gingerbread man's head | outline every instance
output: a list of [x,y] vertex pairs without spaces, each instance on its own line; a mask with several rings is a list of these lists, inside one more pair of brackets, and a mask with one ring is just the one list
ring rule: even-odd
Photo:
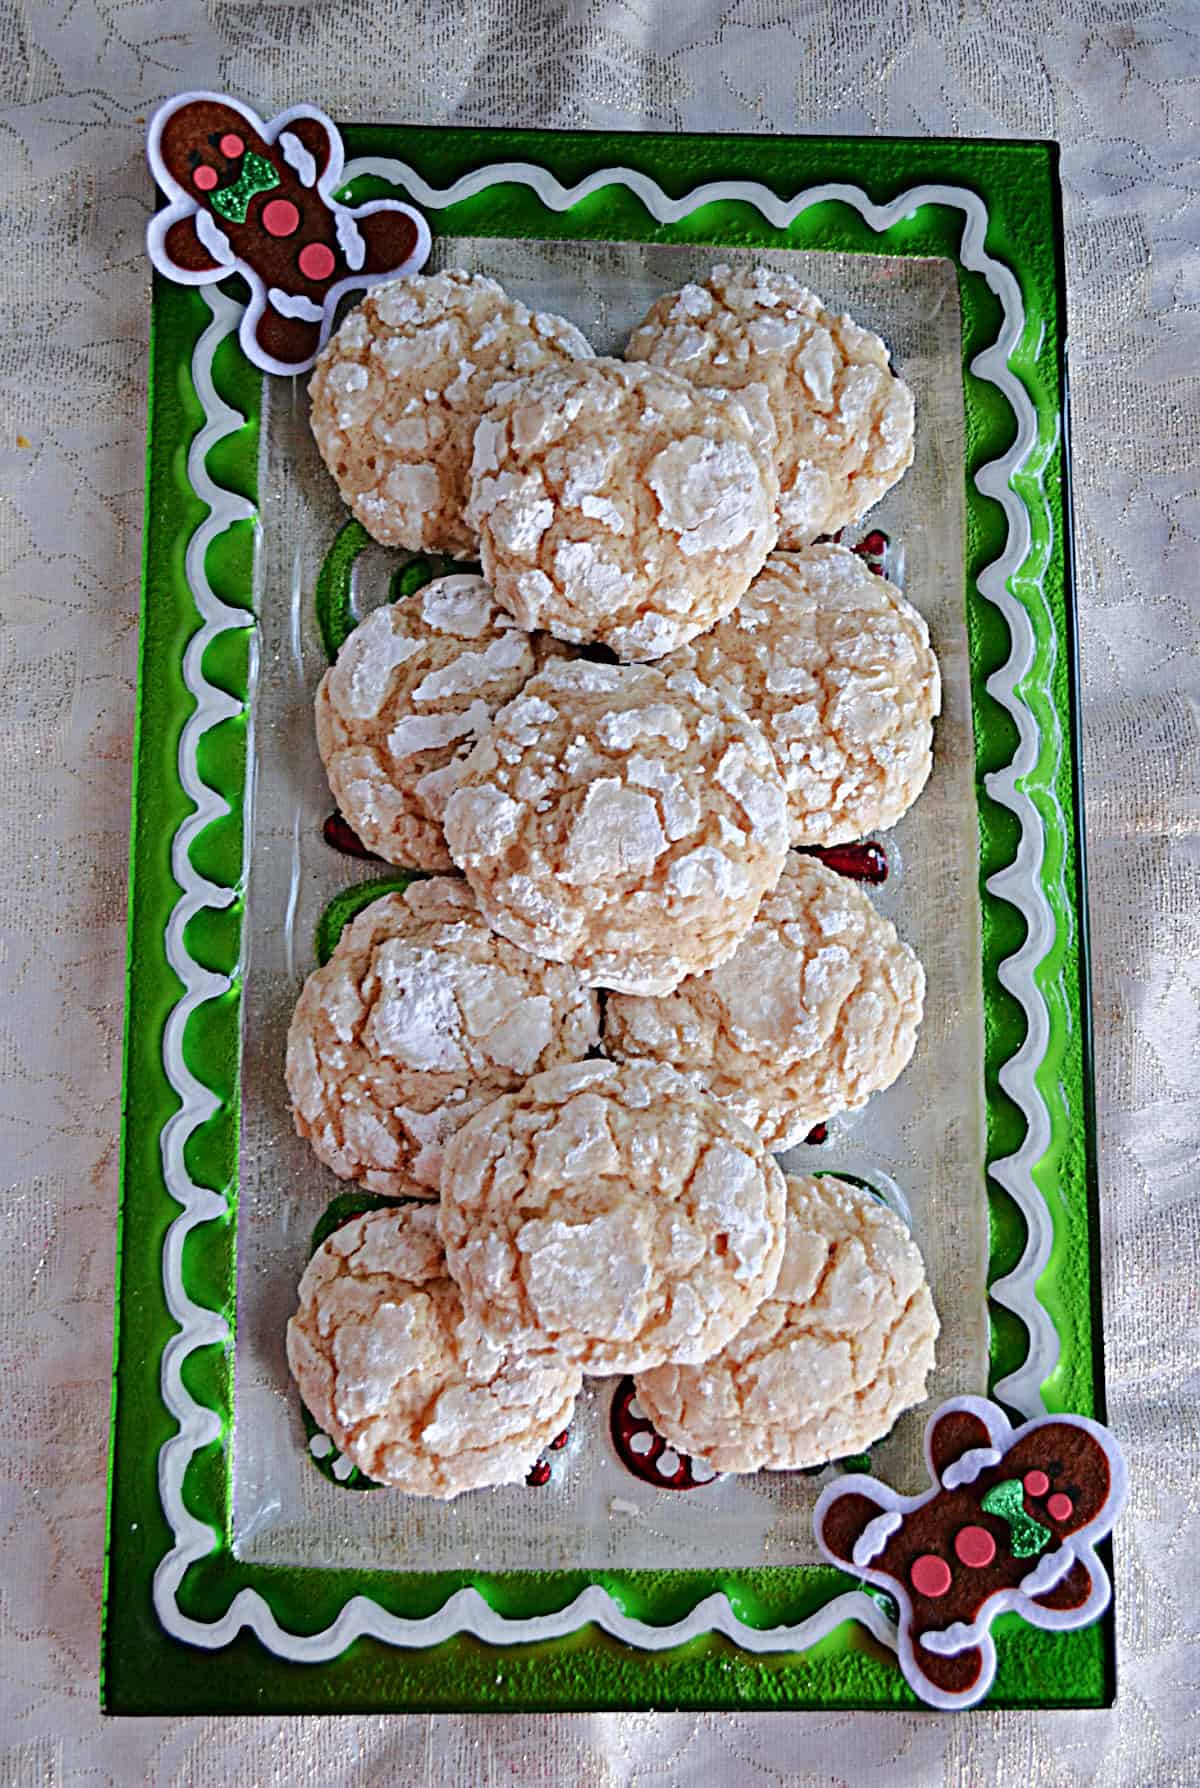
[[328,336],[336,302],[343,292],[417,269],[428,254],[429,230],[420,213],[396,201],[380,201],[360,207],[344,206],[333,196],[344,167],[341,140],[331,121],[313,107],[297,106],[266,123],[241,103],[220,94],[188,94],[168,102],[154,115],[149,132],[149,155],[155,178],[170,203],[151,220],[147,239],[154,265],[170,279],[187,284],[208,283],[238,271],[246,280],[252,296],[241,329],[242,348],[265,370],[289,373],[307,369]]
[[980,1398],[958,1398],[943,1406],[926,1427],[926,1454],[933,1488],[922,1496],[904,1499],[869,1477],[846,1477],[824,1491],[814,1515],[818,1543],[828,1558],[891,1593],[899,1609],[898,1655],[905,1675],[920,1698],[942,1708],[971,1706],[986,1694],[996,1669],[990,1623],[1002,1611],[1013,1609],[1035,1626],[1065,1628],[1088,1624],[1107,1607],[1111,1586],[1092,1549],[1117,1518],[1127,1490],[1123,1461],[1110,1435],[1096,1423],[1074,1416],[1041,1417],[1014,1431],[999,1406]]

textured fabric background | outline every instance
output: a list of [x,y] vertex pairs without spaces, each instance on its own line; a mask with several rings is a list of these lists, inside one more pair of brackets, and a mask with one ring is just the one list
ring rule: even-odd
[[[609,0],[0,0],[0,792],[7,845],[0,857],[0,1152],[8,1208],[0,1242],[0,1424],[0,1784],[471,1784],[547,1788],[752,1784],[1192,1784],[1200,1780],[1196,1448],[1198,1341],[1196,1137],[1200,1068],[1200,729],[1196,701],[1200,430],[1200,13],[1190,0],[743,0],[726,6]],[[540,125],[1057,136],[1064,146],[1071,284],[1072,380],[1105,1240],[1105,1299],[1110,1417],[1132,1456],[1134,1501],[1118,1540],[1121,1701],[1113,1713],[966,1716],[733,1716],[101,1722],[96,1701],[116,1171],[127,822],[141,515],[148,278],[141,240],[149,199],[141,126],[158,99],[187,86],[227,87],[269,112],[304,97],[343,117]]]

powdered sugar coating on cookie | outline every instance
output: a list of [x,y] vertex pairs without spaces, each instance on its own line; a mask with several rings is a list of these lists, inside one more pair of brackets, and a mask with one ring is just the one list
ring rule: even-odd
[[781,1151],[801,1142],[812,1126],[840,1112],[860,1108],[872,1093],[892,1084],[912,1057],[923,1006],[925,976],[919,960],[858,886],[810,857],[792,854],[776,888],[766,896],[744,940],[724,966],[688,980],[666,999],[610,997],[605,1006],[604,1047],[614,1059],[662,1061],[689,1075],[738,1114],[771,1150]]
[[690,284],[657,300],[628,342],[626,357],[681,373],[703,387],[719,387],[744,393],[753,412],[774,424],[776,461],[780,481],[779,546],[799,548],[858,519],[899,480],[913,459],[914,409],[912,391],[891,372],[886,344],[846,315],[834,316],[795,276],[760,266],[747,270],[718,266],[703,284]]
[[380,1193],[436,1196],[444,1141],[473,1113],[541,1068],[581,1059],[598,1038],[597,1000],[570,967],[540,961],[494,934],[480,913],[468,886],[456,878],[430,878],[373,902],[344,931],[328,963],[309,976],[292,1017],[285,1070],[297,1130],[335,1173]]
[[721,1354],[700,1365],[667,1364],[637,1376],[637,1397],[656,1428],[670,1444],[723,1472],[808,1468],[861,1452],[887,1434],[903,1411],[924,1399],[939,1325],[919,1251],[899,1218],[868,1193],[831,1176],[787,1178],[786,1250],[777,1286]]
[[725,1346],[775,1284],[783,1249],[784,1193],[782,1173],[754,1138],[728,1111],[665,1068],[591,1061],[543,1073],[479,1113],[446,1148],[440,1212],[448,1264],[469,1309],[497,1346],[553,1351],[595,1374],[632,1371],[669,1359],[699,1362]]
[[580,332],[562,317],[531,312],[488,277],[454,270],[402,278],[379,287],[350,313],[319,358],[310,386],[313,432],[323,458],[355,516],[375,538],[389,545],[473,556],[477,538],[464,519],[473,433],[487,407],[502,400],[513,382],[543,368],[590,357],[592,350]]
[[734,605],[775,544],[778,488],[770,446],[759,439],[741,403],[728,393],[702,392],[673,374],[600,358],[538,374],[481,422],[475,437],[468,519],[479,531],[483,566],[500,602],[527,628],[542,628],[567,641],[604,643],[625,660],[655,659],[713,624]]
[[653,994],[730,957],[781,870],[787,847],[785,789],[763,734],[723,696],[684,672],[668,678],[652,667],[552,662],[504,709],[467,760],[444,815],[447,842],[490,923],[507,938],[539,956],[572,963],[588,984]]
[[452,868],[440,821],[462,763],[498,708],[516,695],[547,657],[567,650],[544,635],[528,635],[497,605],[487,584],[478,576],[456,575],[432,581],[410,598],[375,609],[353,630],[319,686],[316,701],[317,742],[335,801],[363,844],[393,864],[426,869]]
[[932,766],[932,720],[940,712],[940,675],[925,621],[891,583],[871,572],[857,553],[833,544],[773,555],[733,612],[707,634],[672,655],[660,668],[690,668],[706,683],[721,688],[761,726],[774,751],[787,787],[791,841],[796,845],[842,843],[894,824],[922,792]]
[[309,1412],[347,1457],[373,1480],[414,1493],[446,1500],[470,1489],[521,1481],[543,1447],[567,1426],[581,1381],[578,1369],[546,1356],[532,1362],[498,1352],[464,1313],[457,1289],[448,1274],[433,1208],[410,1206],[371,1212],[337,1229],[313,1255],[299,1285],[299,1307],[287,1326],[287,1353],[291,1371]]

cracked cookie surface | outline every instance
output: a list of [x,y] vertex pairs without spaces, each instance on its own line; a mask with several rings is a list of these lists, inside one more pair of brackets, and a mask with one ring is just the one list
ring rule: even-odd
[[595,359],[536,375],[481,421],[475,436],[468,520],[478,529],[483,567],[500,601],[524,627],[543,629],[568,642],[601,642],[625,660],[654,659],[708,628],[734,605],[775,544],[778,486],[772,454],[734,393],[702,390],[673,374],[609,359]]
[[466,761],[444,816],[447,843],[494,928],[534,954],[572,963],[589,984],[646,993],[661,993],[731,955],[781,870],[787,846],[785,794],[778,768],[762,733],[718,691],[707,690],[690,672],[666,677],[653,667],[553,661],[504,709]]
[[779,483],[779,546],[800,547],[859,519],[903,475],[913,458],[914,408],[912,391],[890,371],[888,350],[882,340],[846,315],[834,316],[795,276],[762,267],[743,270],[720,266],[701,284],[690,284],[657,300],[629,340],[626,357],[680,373],[704,388],[718,387],[743,393],[753,412],[773,421]]
[[637,1370],[670,1359],[698,1362],[718,1351],[746,1322],[777,1279],[784,1241],[784,1176],[753,1136],[727,1111],[667,1068],[593,1061],[543,1072],[472,1119],[446,1148],[440,1219],[449,1267],[469,1308],[496,1344],[533,1353],[546,1348],[599,1375]]
[[374,609],[354,628],[318,687],[315,708],[318,747],[337,806],[363,844],[391,863],[430,870],[453,868],[442,830],[442,816],[461,764],[497,709],[517,694],[546,658],[568,650],[547,636],[525,634],[497,604],[482,577],[455,575],[432,581],[411,597]]
[[925,977],[920,962],[862,890],[813,858],[792,853],[776,888],[765,897],[746,935],[729,961],[709,973],[688,979],[670,996],[656,999],[611,995],[604,1010],[604,1049],[618,1061],[655,1060],[687,1074],[733,1110],[775,1152],[797,1145],[814,1125],[842,1111],[856,1109],[897,1078],[912,1056],[923,1007]]
[[387,545],[473,556],[478,538],[465,519],[472,445],[476,427],[487,407],[502,400],[513,382],[541,369],[591,357],[592,350],[580,332],[562,317],[531,312],[490,279],[454,269],[431,275],[410,275],[381,286],[350,313],[320,356],[310,385],[313,431],[321,455],[357,519],[374,537]]
[[636,1376],[637,1398],[660,1434],[673,1446],[724,1472],[806,1468],[861,1452],[888,1433],[901,1412],[924,1399],[939,1326],[920,1253],[900,1219],[868,1193],[832,1177],[787,1177],[786,1248],[777,1287],[723,1351],[699,1366],[668,1364]]
[[328,963],[309,976],[293,1014],[287,1044],[286,1074],[296,1127],[332,1171],[381,1193],[436,1195],[444,1141],[473,1113],[538,1070],[583,1058],[598,1036],[598,1000],[570,967],[537,960],[491,931],[466,884],[454,877],[420,880],[371,904],[345,929]]
[[708,633],[661,661],[660,669],[687,668],[731,696],[763,730],[776,755],[787,789],[791,842],[797,845],[842,843],[894,825],[923,790],[932,766],[932,721],[941,709],[940,673],[924,619],[891,583],[873,573],[856,553],[837,545],[820,545],[798,553],[775,553],[732,613]]
[[346,1456],[373,1480],[421,1495],[449,1499],[466,1490],[521,1481],[543,1447],[567,1426],[581,1381],[578,1369],[546,1357],[532,1362],[497,1351],[464,1312],[457,1288],[448,1275],[433,1207],[412,1205],[367,1213],[336,1230],[313,1255],[300,1282],[298,1308],[287,1328],[288,1364],[309,1412]]

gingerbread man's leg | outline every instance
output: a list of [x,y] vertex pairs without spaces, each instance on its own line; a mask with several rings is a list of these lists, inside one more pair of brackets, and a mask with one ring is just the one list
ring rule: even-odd
[[[985,1667],[984,1655],[980,1648],[972,1647],[949,1656],[932,1653],[921,1646],[919,1639],[913,1639],[913,1667],[926,1681],[943,1694],[958,1697],[966,1696],[974,1690]],[[919,1684],[912,1683],[917,1693],[921,1692]]]
[[264,353],[285,366],[304,366],[320,347],[321,323],[303,318],[282,316],[269,302],[262,310],[254,329],[255,341]]

